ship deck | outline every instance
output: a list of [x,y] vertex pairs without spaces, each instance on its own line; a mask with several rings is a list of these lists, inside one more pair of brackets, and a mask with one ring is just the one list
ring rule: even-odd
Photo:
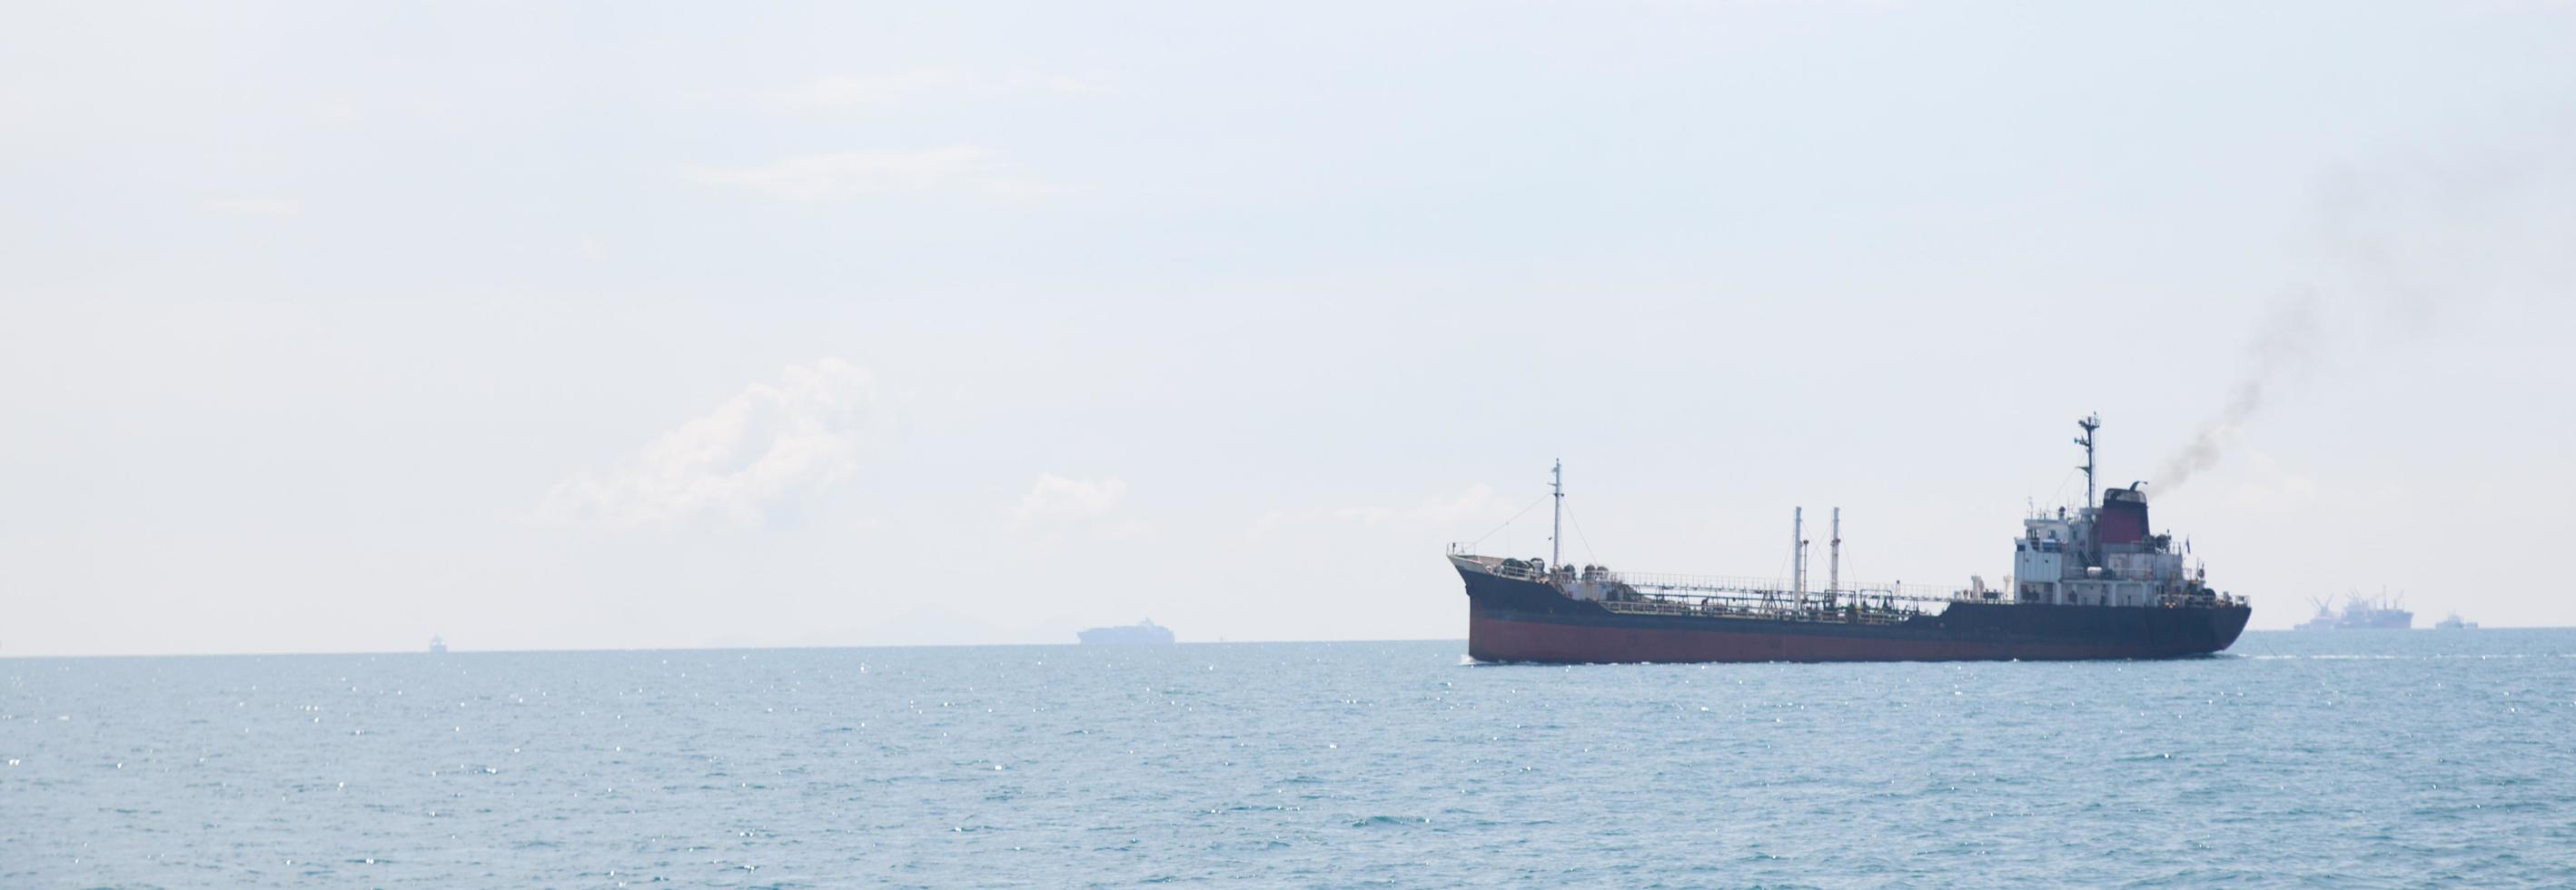
[[[1897,625],[1943,612],[1952,603],[1970,602],[1993,605],[2023,605],[2004,591],[1972,584],[1960,586],[1891,583],[1838,585],[1826,590],[1798,590],[1784,579],[1614,571],[1598,567],[1545,571],[1505,558],[1454,552],[1449,556],[1461,569],[1541,586],[1562,596],[1570,589],[1590,590],[1599,596],[1576,598],[1611,614],[1849,625]],[[2165,594],[2153,606],[2200,607],[2243,605],[2239,600],[2222,596]]]
[[1674,576],[1640,576],[1594,569],[1540,571],[1494,559],[1452,555],[1470,596],[1469,654],[1478,660],[1556,663],[1738,661],[1843,661],[2016,659],[2154,658],[2208,653],[2230,645],[2250,613],[2239,599],[2214,596],[2176,597],[2162,606],[2048,604],[1982,594],[1973,588],[1948,596],[1925,596],[1912,589],[1882,589],[1865,596],[1849,590],[1799,593],[1747,579],[1690,579]]

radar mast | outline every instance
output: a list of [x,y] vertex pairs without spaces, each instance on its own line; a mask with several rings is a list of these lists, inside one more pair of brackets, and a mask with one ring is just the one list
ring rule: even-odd
[[2087,485],[2083,508],[2090,509],[2096,506],[2096,498],[2095,433],[2101,425],[2097,415],[2090,415],[2078,421],[2078,425],[2083,431],[2083,435],[2073,441],[2085,449],[2085,463],[2079,467],[2085,474]]
[[1561,550],[1562,515],[1563,511],[1562,462],[1559,458],[1552,468],[1552,490],[1554,501],[1554,514],[1552,522],[1551,540],[1552,550],[1550,560],[1550,567],[1561,565],[1562,561]]

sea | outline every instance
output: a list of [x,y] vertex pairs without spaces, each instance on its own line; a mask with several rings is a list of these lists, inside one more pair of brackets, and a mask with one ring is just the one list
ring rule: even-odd
[[331,887],[1382,886],[1822,887],[2060,885],[2158,887],[2576,886],[2576,630],[2253,632],[2215,658],[2106,662],[1524,666],[1471,664],[1461,641],[1059,646],[0,659],[0,887]]

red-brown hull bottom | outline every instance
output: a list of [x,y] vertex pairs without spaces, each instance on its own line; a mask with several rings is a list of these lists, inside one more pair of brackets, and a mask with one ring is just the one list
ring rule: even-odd
[[1736,632],[1696,629],[1606,627],[1510,620],[1470,614],[1469,656],[1482,661],[1582,663],[1688,662],[1979,660],[2050,660],[2155,658],[2194,653],[2163,645],[2099,642],[1986,641],[1809,635],[1786,632]]

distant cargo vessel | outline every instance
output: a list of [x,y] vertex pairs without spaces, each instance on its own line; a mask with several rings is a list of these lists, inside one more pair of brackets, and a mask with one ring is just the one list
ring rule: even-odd
[[2437,629],[2453,630],[2470,629],[2475,629],[2480,626],[2477,622],[2465,621],[2456,613],[2451,613],[2444,619],[2433,626]]
[[1176,641],[1171,631],[1147,619],[1135,625],[1095,628],[1079,631],[1078,637],[1082,645],[1171,645]]
[[2384,596],[2374,599],[2356,595],[2347,598],[2343,609],[2339,612],[2332,609],[2332,598],[2314,601],[2318,610],[2313,618],[2296,626],[2300,630],[2410,629],[2414,613],[2401,607],[2398,600]]
[[[1469,602],[1468,655],[1482,661],[1550,663],[1961,660],[2148,658],[2205,654],[2225,649],[2237,639],[2251,614],[2245,600],[2209,588],[2204,568],[2186,569],[2170,535],[2152,533],[2142,483],[2103,491],[2095,504],[2094,448],[2097,417],[2079,420],[2085,452],[2086,502],[2080,509],[2030,516],[2015,543],[2015,575],[1998,589],[1972,578],[1968,588],[1938,593],[1904,585],[1844,585],[1839,579],[1839,510],[1836,514],[1832,569],[1822,590],[1809,589],[1802,517],[1793,524],[1794,577],[1789,581],[1642,574],[1562,564],[1560,540],[1548,560],[1475,555],[1467,545],[1452,545],[1448,559],[1463,579]],[[1564,491],[1559,463],[1552,484],[1561,535]]]

